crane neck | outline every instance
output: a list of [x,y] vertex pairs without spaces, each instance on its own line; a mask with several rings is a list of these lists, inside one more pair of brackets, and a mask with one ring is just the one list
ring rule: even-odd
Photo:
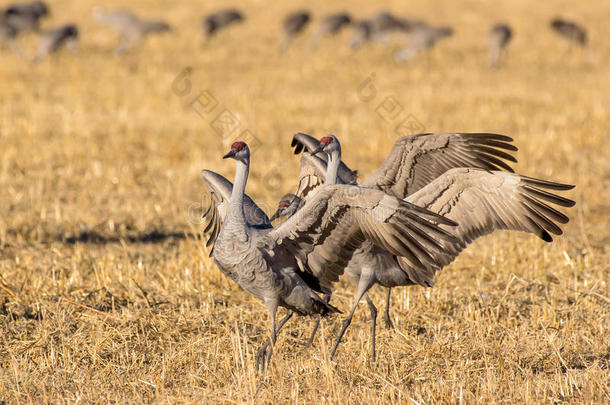
[[249,157],[245,163],[239,160],[236,160],[236,168],[234,182],[230,199],[229,206],[228,215],[238,218],[244,218],[243,205],[244,196],[249,170]]
[[339,146],[338,148],[332,151],[328,156],[327,168],[326,172],[325,181],[324,185],[330,185],[337,184],[337,179],[338,171],[341,161],[341,150]]

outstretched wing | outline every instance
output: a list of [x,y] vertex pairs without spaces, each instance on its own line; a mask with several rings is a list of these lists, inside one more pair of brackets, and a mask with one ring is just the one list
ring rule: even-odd
[[377,190],[348,185],[325,185],[318,190],[297,213],[277,228],[270,231],[263,240],[261,247],[269,249],[285,249],[299,260],[304,270],[310,273],[318,279],[323,289],[330,290],[333,282],[337,281],[356,249],[364,243],[373,243],[391,253],[402,257],[414,268],[440,267],[433,256],[442,254],[442,241],[449,243],[459,243],[449,231],[441,230],[436,223],[455,227],[455,223],[433,213]]
[[[298,154],[302,152],[298,188],[296,194],[299,198],[306,200],[308,195],[324,183],[325,176],[327,165],[327,156],[323,153],[313,156],[309,153],[318,147],[319,141],[309,135],[302,133],[298,133],[293,136],[291,146],[295,148],[294,153]],[[338,172],[338,184],[356,184],[357,178],[357,171],[353,171],[341,161]]]
[[484,133],[450,133],[432,134],[428,133],[403,137],[396,141],[390,153],[375,173],[361,184],[363,187],[380,189],[391,195],[403,198],[419,190],[451,168],[468,167],[492,170],[506,170],[513,173],[512,169],[504,160],[516,162],[515,158],[505,151],[517,151],[516,147],[510,143],[513,139],[503,135]]
[[[206,247],[214,244],[219,233],[226,215],[232,190],[233,184],[223,176],[210,170],[202,170],[201,174],[206,184],[210,197],[209,203],[206,203],[203,212],[203,217],[206,221],[204,233],[209,235]],[[264,229],[272,227],[268,217],[263,210],[260,209],[248,195],[244,195],[244,212],[245,218],[249,225],[257,228]]]
[[[514,230],[532,233],[548,242],[552,241],[551,233],[559,236],[563,232],[558,224],[566,224],[569,220],[567,216],[552,207],[549,203],[564,207],[572,207],[575,202],[545,190],[571,190],[575,186],[556,183],[505,172],[460,168],[450,170],[405,200],[457,222],[458,226],[449,230],[458,238],[455,242],[443,241],[443,254],[434,258],[444,266],[452,262],[467,245],[477,238],[497,230]],[[435,273],[428,269],[411,268],[399,260],[411,279],[417,283],[427,285]]]

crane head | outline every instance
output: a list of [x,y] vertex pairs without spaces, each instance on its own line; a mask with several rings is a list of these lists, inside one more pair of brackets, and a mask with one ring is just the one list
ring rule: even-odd
[[320,152],[323,152],[329,155],[336,150],[340,150],[340,144],[336,136],[330,134],[321,138],[318,147],[310,154],[315,155]]
[[301,199],[297,196],[290,193],[286,193],[281,199],[278,203],[278,208],[269,221],[274,221],[275,219],[287,216],[289,217],[293,215],[299,208],[301,204]]
[[231,150],[223,156],[223,159],[230,158],[241,161],[244,163],[249,159],[250,153],[248,146],[245,142],[241,141],[235,141],[231,146]]

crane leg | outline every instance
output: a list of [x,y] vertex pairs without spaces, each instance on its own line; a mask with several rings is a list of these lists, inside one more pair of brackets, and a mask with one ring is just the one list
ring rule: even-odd
[[384,319],[385,325],[387,329],[393,329],[394,327],[392,320],[391,322],[390,311],[391,290],[391,288],[387,288],[386,300],[386,304],[384,312]]
[[270,314],[272,326],[271,337],[264,343],[262,347],[258,350],[256,358],[256,364],[257,370],[264,372],[269,364],[275,343],[277,334],[293,315],[295,313],[291,310],[287,310],[285,317],[281,320],[279,324],[276,329],[275,320],[275,309],[273,313],[272,313],[270,308]]
[[376,359],[376,328],[377,310],[374,304],[366,292],[364,295],[369,307],[371,315],[371,357],[373,363]]
[[354,303],[350,312],[348,316],[344,321],[341,329],[332,349],[330,357],[333,358],[340,342],[347,329],[351,323],[353,317],[359,302],[363,296],[368,290],[373,285],[374,279],[373,277],[366,277],[363,272],[358,283],[358,289]]
[[[311,347],[313,344],[314,339],[318,329],[321,321],[321,317],[317,317],[317,318],[314,324],[314,327],[310,336],[306,344],[306,347]],[[331,296],[331,294],[326,294],[323,299],[326,304],[328,304],[330,300]]]

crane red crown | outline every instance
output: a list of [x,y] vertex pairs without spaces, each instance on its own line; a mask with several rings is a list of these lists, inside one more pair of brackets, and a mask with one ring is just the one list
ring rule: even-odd
[[325,136],[320,139],[320,142],[324,144],[324,145],[328,145],[332,143],[333,142],[333,138],[329,136]]
[[247,146],[245,142],[241,141],[236,141],[238,142],[234,142],[231,146],[232,149],[236,149],[239,151],[243,150],[246,146]]

